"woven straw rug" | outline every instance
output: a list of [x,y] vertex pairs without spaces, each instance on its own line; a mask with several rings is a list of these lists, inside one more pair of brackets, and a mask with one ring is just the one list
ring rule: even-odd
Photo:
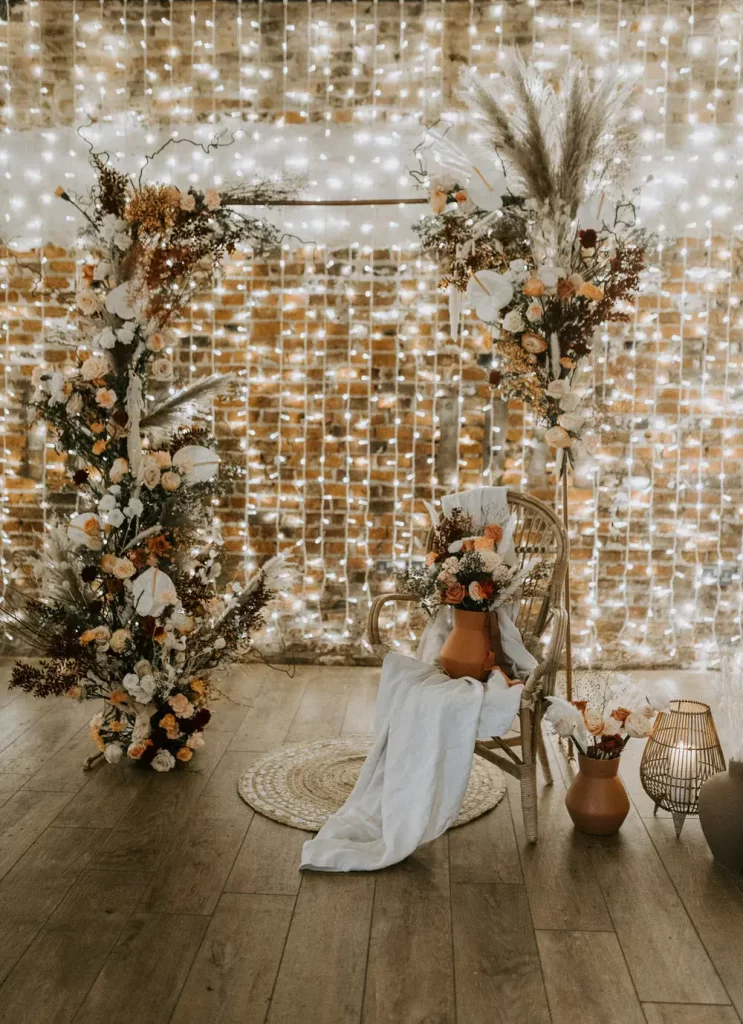
[[[238,793],[250,806],[267,817],[296,828],[309,831],[319,831],[329,815],[340,808],[352,790],[371,744],[371,737],[357,736],[344,739],[321,740],[287,747],[264,756],[253,762],[238,779]],[[452,827],[465,824],[493,808],[501,799],[505,791],[505,780],[499,768],[475,756],[468,787],[460,813]]]

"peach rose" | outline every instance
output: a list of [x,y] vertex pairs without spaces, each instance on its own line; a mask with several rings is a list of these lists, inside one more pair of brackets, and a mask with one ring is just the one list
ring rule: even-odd
[[451,604],[459,604],[464,600],[466,593],[465,588],[461,583],[457,582],[450,585],[446,590],[443,597],[444,603]]
[[586,728],[592,735],[597,736],[602,734],[604,727],[604,716],[600,713],[588,708],[583,713],[583,717]]
[[189,193],[181,193],[180,198],[180,207],[183,211],[190,212],[195,209],[196,201],[194,196]]
[[86,316],[91,316],[96,313],[99,307],[98,300],[94,292],[88,288],[76,294],[76,303],[82,314]]
[[471,552],[475,550],[475,538],[465,538],[462,542],[461,550],[464,552]]
[[545,351],[548,346],[544,338],[533,332],[525,332],[522,336],[521,341],[521,345],[526,352],[533,354],[538,354]]
[[204,199],[206,207],[210,212],[218,208],[221,204],[221,195],[217,190],[212,188],[213,189],[207,189],[204,194]]
[[109,477],[113,484],[118,484],[129,471],[129,465],[127,459],[119,456],[113,463],[109,472]]
[[155,332],[146,340],[146,345],[149,350],[155,352],[161,352],[168,344],[168,338],[164,332]]
[[631,713],[630,710],[622,707],[619,707],[614,709],[611,713],[611,717],[615,719],[622,724],[624,723]]
[[113,575],[117,578],[122,580],[131,578],[136,571],[136,568],[131,560],[127,558],[117,558],[115,566],[113,570]]
[[429,551],[426,555],[425,560],[427,566],[431,566],[435,564],[437,560],[437,553],[434,551]]
[[533,297],[538,297],[544,294],[545,288],[545,284],[538,278],[532,277],[527,279],[523,286],[523,292],[526,296]]
[[189,736],[186,742],[187,747],[191,749],[197,749],[203,746],[205,742],[201,733],[199,732],[195,732]]
[[434,214],[442,214],[447,204],[447,193],[440,189],[435,189],[431,191],[430,200],[430,206]]
[[139,759],[143,755],[149,744],[141,742],[130,745],[127,751],[128,756],[133,759]]
[[193,706],[184,693],[176,693],[169,698],[168,702],[176,715],[182,718],[187,718],[193,716]]
[[113,690],[108,697],[109,702],[116,705],[120,704],[124,704],[128,702],[128,694],[122,690]]
[[572,439],[567,431],[563,427],[555,426],[545,432],[544,439],[549,446],[553,448],[567,448],[572,446]]
[[156,451],[151,453],[151,457],[160,469],[166,469],[170,467],[171,463],[171,457],[169,452],[165,451]]
[[175,492],[181,485],[182,481],[179,474],[171,471],[167,471],[162,474],[160,481],[162,487],[169,492]]
[[503,529],[500,525],[494,524],[489,524],[484,527],[483,536],[491,539],[497,544],[502,540],[503,534]]
[[190,681],[189,686],[191,690],[201,695],[205,694],[205,682],[201,679],[197,678]]
[[118,653],[122,652],[126,646],[132,639],[132,635],[130,631],[126,629],[122,628],[115,630],[110,639],[110,645],[113,650]]
[[90,428],[91,432],[97,435],[103,433],[105,430],[105,423],[97,421],[90,424]]
[[108,626],[98,626],[84,631],[79,638],[80,645],[87,645],[94,642],[99,644],[106,643],[110,638],[111,632]]
[[485,594],[478,581],[474,581],[469,585],[468,592],[471,599],[478,602],[485,600]]
[[475,538],[474,543],[474,547],[475,551],[490,551],[494,550],[495,543],[493,539],[485,536]]
[[93,454],[97,456],[102,454],[106,450],[107,446],[107,441],[102,439],[98,439],[93,445],[91,450]]
[[96,393],[96,403],[103,408],[110,409],[116,404],[117,399],[116,392],[112,389],[99,388]]
[[190,761],[193,756],[193,751],[187,746],[179,748],[176,754],[176,758],[181,761],[186,762]]
[[579,290],[579,295],[593,301],[597,301],[603,299],[604,293],[602,289],[589,282],[585,282]]
[[111,553],[107,553],[102,556],[100,564],[102,570],[106,573],[113,574],[119,557]]

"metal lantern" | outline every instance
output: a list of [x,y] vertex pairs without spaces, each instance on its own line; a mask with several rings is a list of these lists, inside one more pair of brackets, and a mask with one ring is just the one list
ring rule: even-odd
[[694,700],[673,700],[668,711],[659,713],[643,753],[640,768],[640,776],[643,787],[655,804],[655,812],[659,807],[671,812],[677,836],[681,833],[686,816],[698,814],[699,789],[709,777],[725,770],[725,761],[709,705]]

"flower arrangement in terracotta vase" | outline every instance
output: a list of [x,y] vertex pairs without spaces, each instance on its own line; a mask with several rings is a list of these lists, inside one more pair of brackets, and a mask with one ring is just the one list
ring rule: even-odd
[[438,660],[444,670],[453,678],[470,677],[484,681],[495,666],[501,668],[507,677],[507,664],[502,651],[496,618],[491,613],[529,588],[538,586],[538,581],[548,575],[549,569],[543,561],[525,571],[508,565],[496,549],[511,526],[506,516],[506,523],[491,522],[476,531],[471,517],[458,507],[447,516],[441,516],[433,532],[431,548],[426,555],[425,566],[409,568],[397,576],[400,590],[418,597],[423,608],[432,615],[443,605],[453,608],[453,628],[441,649]]
[[576,828],[580,831],[596,835],[609,835],[618,831],[629,812],[629,799],[618,773],[621,755],[629,739],[649,737],[657,712],[667,710],[675,694],[674,685],[666,681],[637,682],[626,676],[617,674],[612,682],[607,680],[602,686],[596,700],[579,699],[571,701],[555,696],[548,696],[549,707],[544,716],[553,726],[558,735],[571,739],[578,750],[578,771],[566,796],[566,807]]

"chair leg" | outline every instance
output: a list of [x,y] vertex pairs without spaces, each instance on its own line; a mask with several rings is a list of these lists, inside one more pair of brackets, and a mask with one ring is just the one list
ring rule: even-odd
[[553,776],[547,753],[546,744],[540,723],[538,735],[538,753],[540,764],[544,778],[545,785],[549,786],[553,784]]
[[536,773],[536,764],[532,763],[522,768],[521,781],[521,794],[522,810],[525,833],[528,843],[536,843],[538,839],[538,819]]

